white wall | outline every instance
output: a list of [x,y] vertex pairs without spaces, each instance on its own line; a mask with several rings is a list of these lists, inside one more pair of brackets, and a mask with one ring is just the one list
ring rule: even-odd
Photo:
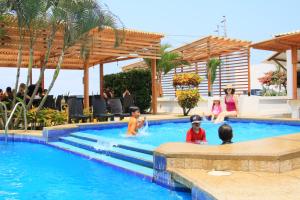
[[[239,110],[239,115],[242,117],[286,117],[291,116],[292,112],[291,107],[288,103],[288,97],[268,97],[254,96],[240,95],[238,99],[239,103],[238,102]],[[158,99],[158,113],[167,113],[182,114],[182,110],[177,101],[176,98],[169,98],[163,97]],[[191,111],[190,114],[198,114],[202,115],[203,112],[209,112],[211,108],[212,104],[212,97],[208,97],[198,103],[198,106]],[[224,98],[221,98],[221,104],[224,111],[225,109]]]

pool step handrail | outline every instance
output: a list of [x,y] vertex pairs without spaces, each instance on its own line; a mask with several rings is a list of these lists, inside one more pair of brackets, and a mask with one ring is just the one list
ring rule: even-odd
[[20,102],[18,102],[14,107],[7,121],[6,120],[5,129],[5,142],[7,142],[8,138],[8,127],[11,120],[18,106],[21,105],[23,108],[24,119],[25,127],[25,131],[27,131],[27,122],[26,111],[26,107],[24,103]]
[[7,115],[8,117],[7,107],[5,103],[1,102],[0,101],[0,105],[4,108],[4,113],[5,117],[4,118],[5,120],[4,125],[7,121],[7,117],[8,119]]

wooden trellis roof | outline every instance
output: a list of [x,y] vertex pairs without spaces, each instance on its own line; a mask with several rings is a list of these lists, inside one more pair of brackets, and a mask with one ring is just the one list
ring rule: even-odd
[[182,55],[183,59],[188,61],[192,63],[195,62],[201,61],[205,61],[209,58],[227,54],[246,48],[250,45],[251,41],[246,41],[235,39],[221,37],[213,36],[209,36],[202,38],[193,42],[172,50],[174,52],[180,52]]
[[[119,60],[126,60],[136,58],[146,58],[157,59],[160,57],[159,52],[161,38],[164,36],[162,34],[145,32],[126,29],[124,31],[124,39],[120,46],[116,47],[114,46],[115,42],[115,32],[110,28],[106,28],[100,31],[97,29],[91,30],[89,34],[92,35],[92,43],[90,51],[90,56],[88,66],[92,66],[101,63],[113,62]],[[17,26],[13,23],[0,24],[6,31],[6,36],[0,39],[0,67],[17,67],[17,60],[19,41],[19,35]],[[81,44],[79,40],[78,42],[68,49],[65,55],[62,69],[83,69],[84,64],[80,56],[80,50]],[[36,40],[34,56],[34,68],[40,68],[41,62],[45,54],[47,43],[46,39],[47,34],[46,31],[41,31]],[[51,69],[56,67],[61,50],[61,47],[63,43],[63,36],[61,32],[58,32],[55,36],[50,58],[48,63],[47,68]],[[22,67],[27,67],[29,60],[29,36],[26,32],[22,63]]]
[[251,45],[251,47],[255,48],[256,49],[266,50],[273,51],[281,52],[284,51],[291,49],[292,46],[294,46],[298,48],[300,48],[300,32],[298,31],[294,32],[293,32],[276,35],[275,36],[273,39],[267,40],[257,43]]

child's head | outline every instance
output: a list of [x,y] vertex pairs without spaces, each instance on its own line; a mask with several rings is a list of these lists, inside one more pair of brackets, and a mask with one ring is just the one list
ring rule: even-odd
[[139,117],[140,115],[140,111],[139,107],[135,106],[131,106],[129,109],[130,111],[130,115],[134,117]]
[[224,124],[220,126],[218,130],[219,138],[223,141],[223,145],[225,143],[231,143],[231,141],[233,137],[233,133],[232,128],[231,126],[227,124]]
[[214,96],[213,99],[213,105],[217,105],[220,104],[220,97],[218,96]]
[[192,124],[192,128],[197,131],[199,130],[201,123],[202,118],[198,115],[192,115],[190,118],[190,120]]

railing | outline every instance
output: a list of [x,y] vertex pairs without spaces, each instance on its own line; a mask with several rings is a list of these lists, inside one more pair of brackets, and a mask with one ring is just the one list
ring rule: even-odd
[[14,107],[7,121],[6,120],[5,129],[5,142],[7,142],[8,138],[8,127],[11,120],[18,106],[21,105],[23,107],[24,121],[25,126],[25,130],[27,130],[27,123],[26,112],[26,108],[24,104],[25,103],[19,102],[14,106]]

